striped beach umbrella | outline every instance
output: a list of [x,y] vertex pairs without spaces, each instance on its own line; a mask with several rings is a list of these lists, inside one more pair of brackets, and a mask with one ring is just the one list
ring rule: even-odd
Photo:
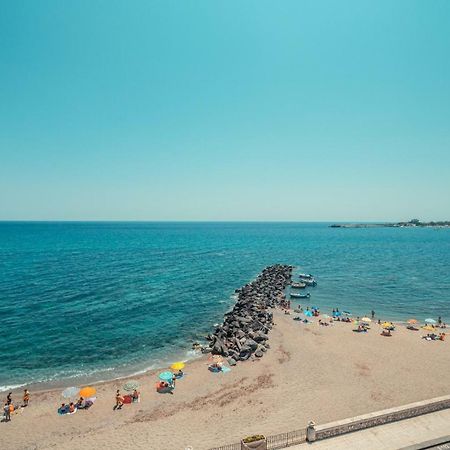
[[139,382],[138,382],[134,380],[128,380],[123,386],[123,390],[128,391],[126,392],[131,392],[139,388]]

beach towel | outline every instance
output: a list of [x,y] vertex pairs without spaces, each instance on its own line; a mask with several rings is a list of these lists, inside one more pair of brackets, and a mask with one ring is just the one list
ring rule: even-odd
[[72,412],[61,412],[60,408],[59,410],[58,408],[58,415],[62,416],[71,415],[75,414],[77,412],[77,408],[74,408],[76,409]]

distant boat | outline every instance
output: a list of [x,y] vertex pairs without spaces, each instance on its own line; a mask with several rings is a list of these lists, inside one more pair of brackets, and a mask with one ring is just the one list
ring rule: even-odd
[[291,284],[291,288],[296,288],[301,289],[306,287],[306,283],[302,282],[292,282]]
[[295,293],[291,292],[290,295],[290,297],[295,298],[301,298],[303,299],[310,298],[310,293],[303,294]]

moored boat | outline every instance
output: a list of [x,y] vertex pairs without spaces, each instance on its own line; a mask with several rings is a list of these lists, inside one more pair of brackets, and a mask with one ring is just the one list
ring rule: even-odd
[[310,293],[303,294],[295,293],[291,292],[290,295],[291,298],[301,298],[303,299],[310,298]]
[[311,274],[300,273],[298,276],[300,277],[298,278],[305,279],[312,279],[310,280],[314,279],[314,276]]
[[306,287],[306,283],[302,282],[292,282],[291,284],[291,288],[294,288],[301,289]]

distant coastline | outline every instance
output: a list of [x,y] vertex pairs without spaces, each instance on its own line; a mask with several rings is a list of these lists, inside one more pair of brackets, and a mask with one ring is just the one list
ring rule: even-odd
[[445,228],[450,227],[450,221],[438,221],[422,222],[417,219],[413,219],[408,222],[384,223],[378,223],[380,224],[372,223],[365,223],[343,224],[333,224],[329,226],[332,228],[371,228],[394,227],[398,227],[402,228],[406,227],[411,228],[419,227],[420,228]]

